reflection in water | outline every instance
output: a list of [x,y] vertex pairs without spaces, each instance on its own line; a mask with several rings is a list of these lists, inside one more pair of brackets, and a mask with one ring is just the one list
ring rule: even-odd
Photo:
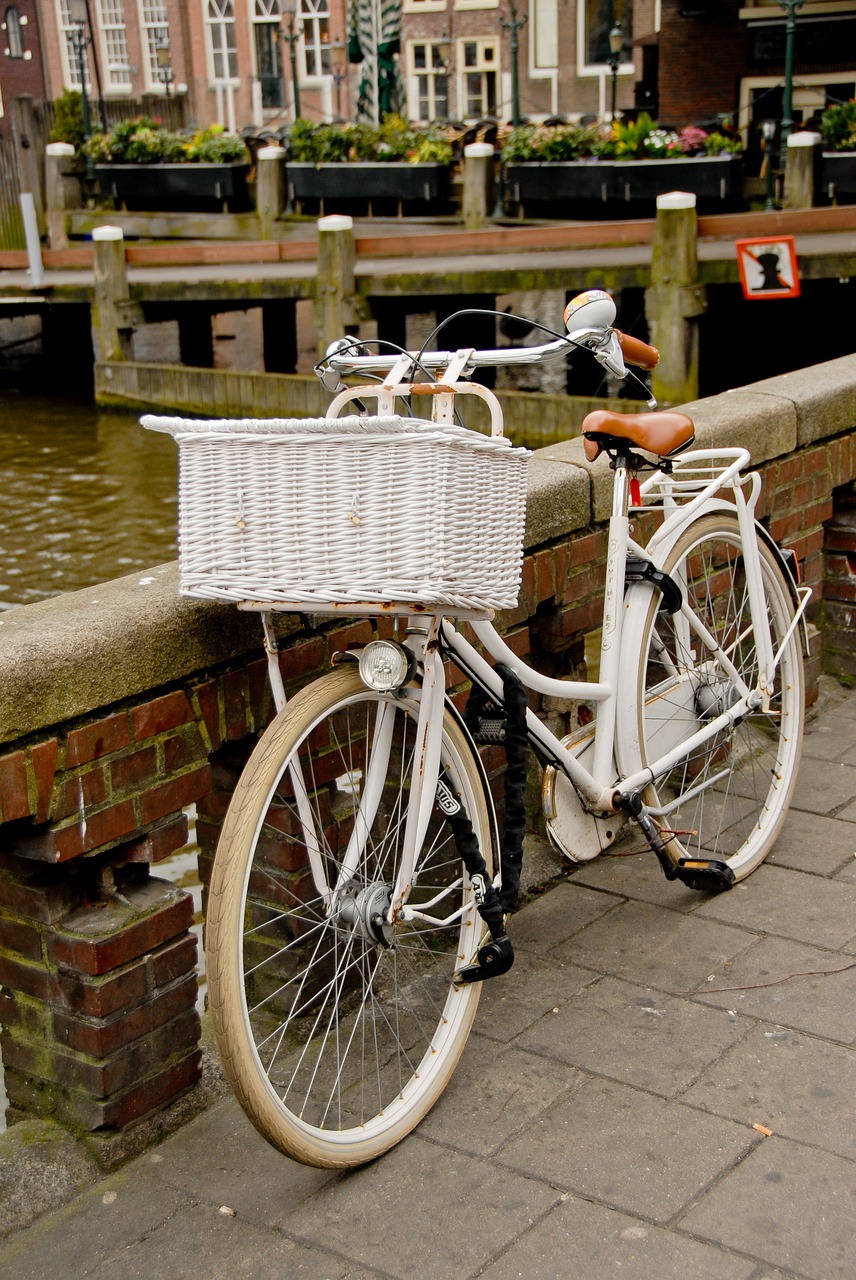
[[0,423],[0,474],[4,507],[0,516],[0,607],[21,604],[92,585],[173,559],[176,554],[176,447],[171,438],[141,429],[136,414],[101,410],[92,405],[47,394],[3,390],[4,411]]

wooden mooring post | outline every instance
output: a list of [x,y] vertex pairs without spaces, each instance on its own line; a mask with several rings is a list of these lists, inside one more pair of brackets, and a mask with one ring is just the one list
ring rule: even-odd
[[660,362],[652,374],[652,393],[662,405],[678,404],[697,399],[699,391],[699,336],[696,321],[707,309],[706,289],[698,280],[696,196],[690,193],[673,192],[658,196],[650,285],[645,294],[645,306],[652,342],[661,352]]

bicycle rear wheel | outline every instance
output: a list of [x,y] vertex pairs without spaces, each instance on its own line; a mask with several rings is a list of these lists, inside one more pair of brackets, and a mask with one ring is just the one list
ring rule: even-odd
[[[348,1167],[377,1157],[408,1134],[440,1096],[465,1045],[479,999],[479,985],[454,986],[453,973],[473,958],[483,934],[472,891],[442,812],[436,807],[415,869],[408,904],[445,923],[416,919],[393,926],[380,924],[398,869],[413,759],[417,702],[369,691],[350,664],[330,673],[302,691],[266,730],[237,785],[221,834],[210,888],[206,942],[210,1005],[217,1042],[229,1081],[250,1119],[269,1141],[296,1160],[322,1167]],[[442,759],[447,781],[461,797],[490,869],[491,821],[479,763],[464,732],[448,711],[444,718]],[[328,910],[311,873],[289,765],[299,761],[327,883],[334,892],[334,906]],[[358,849],[347,877],[339,875],[349,841]]]
[[[803,666],[799,634],[796,629],[783,647],[769,710],[754,712],[689,755],[647,791],[645,799],[656,822],[673,838],[669,849],[678,856],[726,860],[738,881],[748,875],[767,856],[780,830],[793,795],[801,755],[804,718]],[[724,668],[708,655],[680,617],[664,612],[658,592],[650,603],[643,628],[636,688],[639,738],[643,766],[675,747],[737,700],[733,684]],[[676,542],[664,569],[681,584],[691,608],[717,640],[750,690],[758,687],[758,667],[737,518],[723,512],[698,518]],[[774,555],[763,541],[759,545],[763,585],[775,654],[778,650],[794,615],[791,592]]]

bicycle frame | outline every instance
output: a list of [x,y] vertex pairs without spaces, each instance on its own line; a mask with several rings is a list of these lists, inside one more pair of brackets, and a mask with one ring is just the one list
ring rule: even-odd
[[[539,753],[570,780],[583,811],[597,818],[617,813],[622,795],[641,791],[750,712],[767,707],[779,658],[807,605],[810,592],[805,589],[779,653],[774,653],[765,604],[754,514],[761,484],[757,473],[741,474],[751,457],[744,448],[684,452],[673,468],[655,472],[640,488],[643,504],[650,499],[665,517],[644,549],[630,537],[630,467],[616,462],[604,592],[599,681],[560,681],[540,674],[510,651],[485,614],[464,614],[490,658],[511,667],[525,688],[564,702],[587,701],[597,706],[590,770],[531,711],[527,712],[527,734]],[[621,709],[618,704],[621,666],[632,658],[623,654],[624,623],[629,604],[648,605],[641,593],[656,589],[642,584],[624,587],[628,552],[660,569],[676,540],[701,515],[727,507],[737,514],[747,581],[751,625],[759,657],[759,688],[749,689],[716,639],[683,599],[679,614],[687,649],[692,634],[709,662],[716,662],[738,695],[734,702],[677,747],[642,767],[638,743],[617,742]],[[449,613],[390,605],[388,612],[419,615],[423,624],[409,630],[407,643],[416,652],[421,671],[416,745],[401,862],[388,914],[390,924],[407,917],[406,900],[437,792],[445,699],[441,646],[471,679],[501,703],[502,683],[494,669],[456,629]],[[418,394],[432,397],[432,419],[442,424],[454,421],[456,394],[474,394],[488,404],[493,435],[502,433],[502,406],[493,392],[466,379],[477,363],[523,363],[533,359],[533,350],[478,353],[466,348],[454,353],[434,353],[421,359],[422,367],[443,369],[439,381],[422,383],[403,382],[414,364],[414,353],[403,354],[392,363],[381,357],[330,358],[332,368],[384,372],[383,383],[342,388],[330,406],[330,417],[341,416],[354,401],[376,400],[378,414],[394,414],[396,402]],[[347,883],[360,852],[359,844],[375,818],[377,800],[371,778],[366,780],[354,829],[335,885],[328,884],[299,765],[290,766],[311,871],[319,894],[332,911],[339,888]],[[272,687],[278,710],[286,704],[268,605],[249,603],[240,607],[262,610]],[[325,613],[379,614],[378,605],[325,608]],[[568,345],[562,340],[537,348],[538,357],[556,354]],[[389,717],[380,716],[375,740],[388,730]],[[301,602],[276,607],[302,611]]]

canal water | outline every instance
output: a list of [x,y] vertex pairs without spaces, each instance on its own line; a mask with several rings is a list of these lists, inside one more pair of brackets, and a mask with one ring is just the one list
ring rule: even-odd
[[48,387],[42,392],[5,389],[0,424],[0,476],[3,506],[0,515],[0,608],[20,605],[95,584],[170,560],[176,556],[176,446],[170,437],[142,430],[135,414],[102,411],[90,403],[64,397]]
[[[92,585],[176,558],[177,466],[176,447],[171,437],[142,430],[135,414],[100,410],[90,403],[70,398],[47,385],[41,392],[3,387],[0,420],[0,608],[8,609]],[[184,886],[194,895],[195,932],[201,936],[201,891],[196,874],[195,848],[193,844],[159,865],[156,873]],[[5,1127],[5,1103],[0,1062],[0,1131]]]

